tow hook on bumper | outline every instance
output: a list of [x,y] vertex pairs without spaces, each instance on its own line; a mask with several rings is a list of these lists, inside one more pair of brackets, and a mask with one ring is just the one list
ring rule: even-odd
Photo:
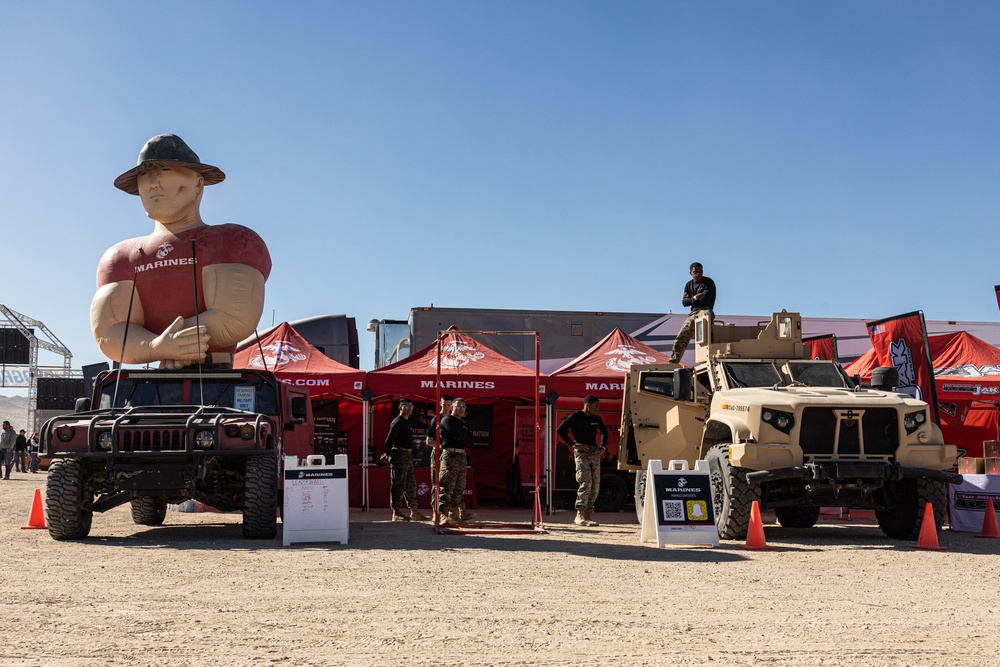
[[751,472],[746,475],[747,481],[753,484],[792,479],[811,480],[874,479],[899,480],[907,478],[925,478],[960,485],[963,481],[962,475],[946,471],[907,467],[891,464],[868,462],[831,462],[829,463],[812,463],[772,470]]

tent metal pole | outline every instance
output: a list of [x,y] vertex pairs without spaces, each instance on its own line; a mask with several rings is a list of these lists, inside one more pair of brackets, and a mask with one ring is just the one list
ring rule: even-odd
[[361,463],[362,473],[362,511],[369,511],[370,507],[369,502],[368,454],[371,422],[371,414],[370,416],[371,405],[370,401],[366,400],[363,403],[363,422],[362,426],[363,432],[362,457]]
[[552,432],[552,428],[554,412],[554,406],[548,403],[546,404],[545,435],[544,439],[545,449],[545,469],[546,491],[547,515],[554,515],[553,500],[553,489]]

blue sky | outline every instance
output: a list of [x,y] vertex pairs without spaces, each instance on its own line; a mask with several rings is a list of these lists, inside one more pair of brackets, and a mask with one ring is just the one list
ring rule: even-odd
[[404,318],[414,306],[677,312],[689,262],[699,260],[719,285],[719,314],[765,314],[784,307],[812,317],[880,318],[921,308],[929,319],[997,321],[996,226],[1000,201],[1000,5],[990,2],[573,2],[7,2],[0,5],[0,257],[0,303],[44,322],[74,354],[74,367],[105,360],[90,336],[89,309],[97,261],[108,245],[152,230],[139,201],[111,186],[153,134],[175,132],[229,177],[206,191],[201,213],[208,223],[236,222],[254,228],[267,242],[274,262],[261,324],[342,312],[358,318],[363,368],[371,368],[374,341],[363,325],[372,318]]

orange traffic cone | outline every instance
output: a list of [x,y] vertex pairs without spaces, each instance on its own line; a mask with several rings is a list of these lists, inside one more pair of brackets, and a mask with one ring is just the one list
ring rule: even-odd
[[997,519],[993,499],[988,497],[981,534],[975,536],[981,538],[1000,538],[1000,530],[998,527]]
[[750,550],[771,550],[774,548],[767,545],[764,534],[763,526],[758,501],[754,500],[752,504],[750,524],[748,530],[746,543],[741,547]]
[[36,489],[27,525],[20,527],[23,529],[47,529],[45,522],[40,489]]
[[912,548],[927,550],[946,550],[946,547],[939,546],[932,503],[927,501],[925,508],[917,544],[908,545]]

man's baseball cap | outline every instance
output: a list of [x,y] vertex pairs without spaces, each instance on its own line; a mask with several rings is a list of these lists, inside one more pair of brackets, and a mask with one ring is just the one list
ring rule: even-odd
[[171,166],[184,167],[193,170],[203,175],[205,185],[212,185],[223,181],[227,177],[220,169],[211,165],[203,164],[196,153],[178,136],[173,134],[161,134],[150,139],[141,149],[136,166],[117,177],[114,182],[115,187],[129,194],[138,195],[137,176],[141,173],[159,168]]

